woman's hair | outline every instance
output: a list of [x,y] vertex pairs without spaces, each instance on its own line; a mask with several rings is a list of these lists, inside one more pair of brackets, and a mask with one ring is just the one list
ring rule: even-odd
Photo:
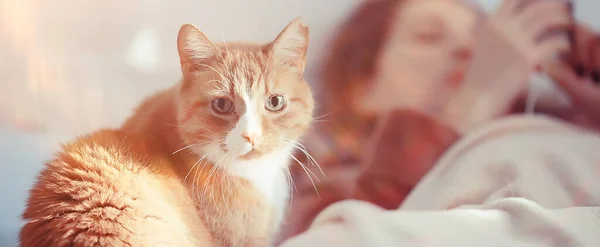
[[389,36],[390,27],[394,20],[398,5],[403,0],[369,0],[361,4],[338,29],[328,47],[329,51],[325,56],[318,76],[320,88],[320,92],[317,96],[319,104],[319,115],[323,115],[325,121],[318,127],[324,127],[326,135],[332,139],[333,151],[340,163],[355,162],[361,158],[362,146],[373,130],[376,119],[372,116],[365,116],[356,108],[362,91],[371,80],[375,73],[378,56]]
[[351,91],[363,87],[374,75],[376,68],[376,62],[380,51],[388,38],[390,31],[390,27],[395,17],[399,0],[370,0],[359,6],[339,28],[329,46],[330,52],[325,57],[323,65],[319,75],[320,84],[323,92],[327,92],[326,98],[320,100],[328,109],[332,105],[338,105],[347,107],[346,103],[354,99]]

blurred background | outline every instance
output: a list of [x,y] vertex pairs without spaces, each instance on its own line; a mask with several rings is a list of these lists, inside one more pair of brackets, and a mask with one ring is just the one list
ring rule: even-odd
[[[0,197],[4,200],[0,205],[0,247],[15,246],[20,223],[19,218],[27,192],[40,168],[61,142],[98,128],[118,126],[142,99],[153,92],[176,83],[180,76],[179,63],[175,45],[176,34],[181,24],[189,22],[196,25],[214,40],[245,40],[266,41],[272,39],[293,17],[302,16],[311,29],[311,39],[307,80],[317,86],[319,82],[313,79],[318,67],[319,56],[326,47],[329,33],[360,0],[288,0],[284,1],[262,0],[247,1],[243,0],[198,1],[182,0],[176,2],[155,0],[103,1],[57,0],[52,1],[30,0],[0,0]],[[597,13],[600,8],[600,0],[576,0],[576,16],[597,28],[600,24]],[[478,0],[488,10],[494,9],[500,0]]]

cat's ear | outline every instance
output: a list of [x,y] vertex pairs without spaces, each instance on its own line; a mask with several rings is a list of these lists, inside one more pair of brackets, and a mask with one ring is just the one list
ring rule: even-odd
[[208,39],[208,37],[192,24],[185,24],[180,28],[177,40],[178,53],[179,53],[182,70],[184,74],[203,69],[208,60],[213,58],[217,55],[219,51],[216,45]]
[[309,28],[304,23],[301,17],[298,17],[291,21],[280,33],[271,44],[270,48],[273,56],[273,61],[277,63],[282,63],[289,66],[301,75],[304,71],[306,63],[306,55],[308,47],[309,37]]

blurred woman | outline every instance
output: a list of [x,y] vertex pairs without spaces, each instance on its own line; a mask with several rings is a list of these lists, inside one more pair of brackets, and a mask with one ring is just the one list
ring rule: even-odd
[[[567,49],[564,37],[538,42],[545,33],[529,14],[544,19],[550,29],[567,26],[568,7],[556,1],[547,1],[536,10],[520,8],[524,1],[505,1],[501,8],[477,31],[472,60],[461,83],[444,98],[415,97],[424,105],[412,104],[396,94],[411,86],[394,80],[381,81],[363,97],[366,111],[378,112],[379,120],[361,171],[348,197],[361,201],[350,200],[336,204],[323,211],[312,223],[311,230],[287,242],[283,246],[329,246],[333,244],[347,246],[481,246],[596,246],[599,242],[600,221],[597,216],[600,209],[599,155],[600,137],[597,132],[548,117],[520,116],[500,118],[526,89],[526,78],[537,66],[542,67],[570,97],[573,103],[573,115],[587,123],[599,122],[597,111],[600,94],[599,39],[583,26],[576,26],[574,51],[563,61],[550,60]],[[435,142],[421,126],[462,137],[440,158],[436,158],[426,166],[425,160],[433,158],[431,153],[412,156],[406,150],[408,146],[431,144]],[[404,187],[413,190],[398,210],[383,210],[398,207]],[[551,10],[555,17],[545,16],[539,9]],[[400,200],[390,204],[382,203],[391,198]],[[340,193],[332,189],[329,194]],[[372,201],[377,207],[364,201]]]
[[[328,152],[316,153],[317,159],[328,175],[327,182],[318,186],[319,195],[315,194],[307,181],[295,179],[301,195],[294,198],[287,235],[302,231],[325,206],[345,198],[353,198],[372,202],[387,209],[397,208],[403,199],[429,170],[438,158],[461,134],[495,117],[506,113],[516,98],[525,91],[528,74],[551,57],[568,49],[568,40],[563,36],[540,37],[552,30],[566,28],[570,24],[569,8],[562,1],[539,1],[525,5],[519,0],[507,0],[497,12],[485,19],[478,10],[463,2],[442,0],[428,1],[407,0],[403,1],[379,0],[365,2],[342,28],[331,48],[331,55],[323,66],[322,89],[319,96],[323,113],[329,113],[325,122],[319,124],[320,129],[318,137],[325,137],[328,141],[308,139],[312,142],[325,142],[328,146],[315,149],[333,151],[327,159]],[[394,133],[376,134],[380,138],[372,142],[386,143],[367,150],[367,144],[374,132],[377,119],[394,109],[393,123],[387,130],[394,129]],[[394,139],[381,138],[387,136]]]
[[[421,110],[430,111],[421,101],[425,100],[425,92],[432,86],[430,82],[435,82],[440,86],[434,91],[441,93],[436,97],[443,97],[447,88],[454,88],[461,79],[470,56],[475,22],[478,15],[470,6],[454,1],[424,1],[378,0],[365,2],[353,13],[336,34],[330,46],[331,52],[326,56],[322,67],[317,98],[319,109],[315,131],[307,139],[307,147],[328,176],[345,175],[353,172],[363,159],[365,152],[366,142],[372,134],[376,120],[375,111],[364,108],[366,92],[377,93],[377,82],[394,80],[407,86],[393,97]],[[311,184],[301,169],[295,178],[297,184]]]
[[[600,134],[596,131],[553,118],[541,116],[516,115],[498,119],[467,133],[440,158],[397,210],[386,210],[361,201],[349,200],[329,206],[312,222],[310,230],[284,243],[284,247],[303,246],[330,246],[334,244],[344,246],[546,246],[597,246],[600,241],[600,219],[598,215],[600,211],[600,155],[596,149],[600,144]],[[598,72],[600,68],[600,39],[587,28],[579,26],[576,31],[575,51],[565,59],[551,62],[544,69],[568,94],[581,115],[599,123],[597,112],[600,93]],[[391,144],[399,123],[392,112],[379,128],[375,136],[374,149]]]

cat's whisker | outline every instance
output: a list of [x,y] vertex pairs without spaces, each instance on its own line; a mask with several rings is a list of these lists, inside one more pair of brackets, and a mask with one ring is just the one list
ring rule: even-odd
[[[196,169],[196,170],[194,173],[194,178],[192,182],[192,193],[197,196],[198,192],[198,187],[199,187],[197,183],[198,177],[198,173],[200,170],[200,176],[202,176],[202,170],[203,172],[205,165],[206,167],[206,162],[202,165],[200,169]],[[208,152],[199,159],[199,164],[203,164],[202,163],[206,157],[212,154],[212,152]]]
[[298,195],[299,193],[296,186],[290,171],[288,167],[285,168],[287,179],[288,177],[288,190],[289,198],[287,214],[288,214],[291,212],[291,208],[293,204],[294,193],[293,193],[295,190]]
[[179,124],[175,124],[163,121],[161,121],[162,124],[173,127],[183,127],[183,126]]
[[[227,202],[224,195],[224,183],[223,183],[225,176],[223,169],[224,170],[222,166],[219,166],[222,161],[228,156],[228,152],[225,152],[223,156],[221,158],[214,166],[215,166],[215,170],[221,170],[220,175],[221,173],[221,180],[218,186],[220,189],[222,200],[226,207],[228,207]],[[221,217],[223,217],[223,216],[217,206],[217,202],[216,204],[215,199],[213,196],[213,202],[214,202],[218,212]]]
[[213,84],[215,87],[215,89],[220,90],[224,90],[223,88],[219,88],[219,86],[221,86],[225,83],[221,80],[217,79],[213,79],[206,82],[207,83],[213,83]]
[[[202,156],[202,157],[198,159],[190,169],[184,178],[183,184],[185,189],[186,185],[186,181],[188,177],[194,169],[209,153]],[[183,187],[180,193],[180,195],[183,199]],[[193,184],[192,182],[192,186],[193,188]]]
[[316,117],[313,117],[313,121],[318,120],[324,120],[322,119],[332,114],[334,112],[329,112],[327,113],[326,113]]
[[205,82],[208,83],[212,83],[213,89],[211,89],[215,91],[210,91],[210,93],[215,94],[226,94],[230,92],[230,88],[227,86],[228,84],[224,82],[223,81],[223,80],[216,79],[212,79],[212,80]]
[[288,197],[287,210],[286,214],[288,214],[290,213],[290,209],[293,202],[293,192],[292,183],[290,182],[292,179],[288,169],[284,169],[286,170],[286,180],[288,188],[287,190]]
[[[231,164],[233,160],[234,156],[233,155],[229,155],[230,159],[227,159],[225,167],[227,168],[227,172],[226,176],[229,178],[229,177],[231,174]],[[232,183],[232,179],[226,179],[228,185],[227,188],[229,188],[229,192],[228,195],[232,195],[233,193],[232,189],[233,185],[230,183]],[[226,206],[227,210],[228,215],[233,215],[233,213],[227,205],[226,203],[225,208]]]
[[[206,199],[207,194],[206,196],[207,190],[205,189],[209,187],[209,186],[214,188],[214,181],[212,181],[212,173],[216,167],[212,166],[209,171],[205,181],[205,185],[203,191],[203,199]],[[213,197],[213,195],[214,189],[211,189],[210,192],[210,197]],[[214,202],[214,198],[213,199],[213,204]]]
[[320,123],[327,122],[330,120],[312,120],[313,123]]
[[230,90],[226,87],[226,83],[221,80],[215,79],[207,81],[207,83],[213,83],[214,89],[216,91],[212,93],[229,93]]
[[[224,54],[227,55],[229,54],[229,50],[227,46],[227,43],[223,37],[221,35],[222,44],[224,45],[226,53]],[[225,58],[222,53],[218,53],[220,57],[223,61],[223,62],[226,61]],[[224,64],[228,67],[226,67],[229,72],[230,69],[227,64]],[[216,43],[215,46],[216,48]]]
[[[229,53],[229,50],[227,44],[227,43],[223,37],[221,35],[221,39],[223,44],[225,48],[226,55],[230,54]],[[221,56],[224,60],[224,57],[222,55]]]
[[[313,166],[317,166],[325,178],[326,177],[324,174],[324,173],[320,168],[316,162],[316,160],[310,158],[313,156],[309,156],[309,154],[299,146],[296,144],[290,141],[285,140],[281,140],[285,143],[292,146],[294,148],[304,153],[307,158],[309,158],[309,163]],[[309,169],[301,162],[298,160],[297,160],[302,166],[307,168],[316,179],[319,180],[319,178]],[[313,161],[314,160],[314,163]]]
[[312,165],[317,167],[324,178],[328,177],[326,175],[316,160],[307,150],[303,145],[298,143],[300,145],[302,145],[302,148],[297,148],[306,155],[309,160],[309,161]]
[[319,178],[307,167],[294,156],[290,153],[289,153],[296,162],[300,164],[302,168],[306,170],[306,171],[311,174],[313,178],[314,177],[317,182],[321,182]]
[[197,65],[208,68],[209,69],[210,69],[217,74],[223,78],[226,78],[223,74],[213,67],[209,65],[205,64],[197,64]]
[[210,142],[201,142],[203,143],[192,144],[179,149],[173,152],[172,155],[173,155],[186,149],[200,146],[202,145],[212,143]]
[[207,189],[211,185],[212,181],[211,180],[212,172],[214,168],[214,166],[212,166],[209,171],[205,179],[203,189],[202,196],[203,200],[206,199]]
[[[213,187],[217,185],[215,185],[214,176],[215,176],[217,171],[221,168],[218,167],[218,161],[217,164],[214,164],[213,164],[211,169],[209,172],[208,177],[210,178],[211,176],[213,181],[211,181]],[[214,206],[216,207],[219,214],[222,218],[222,216],[219,210],[218,211],[218,206],[215,200],[214,193],[215,190],[213,189],[212,188],[210,196],[212,199]],[[215,152],[216,153],[219,151]]]
[[[187,187],[186,182],[188,177],[197,165],[201,163],[202,161],[206,156],[211,154],[211,152],[205,154],[197,160],[187,173],[183,179],[183,183],[184,187]],[[194,180],[192,183],[192,192],[195,188],[194,187],[194,181],[196,181],[198,170],[196,168],[196,172],[194,174]],[[180,191],[180,196],[183,197],[183,187],[181,193]],[[212,143],[210,142],[204,142],[206,143],[201,143],[203,144]]]
[[[210,163],[210,161],[208,160],[211,156],[219,151],[218,147],[217,149],[209,153],[207,157],[204,158],[204,164],[200,170],[200,172],[201,176],[206,165]],[[209,173],[205,180],[203,191],[202,195],[204,196],[206,192],[207,187],[207,183],[210,178],[210,173]],[[198,197],[198,187],[199,187],[198,185],[195,187],[196,191],[195,193]],[[197,177],[195,174],[195,179],[194,183],[196,183],[197,185]],[[195,171],[198,172],[198,169]]]
[[289,153],[287,154],[291,156],[290,157],[296,161],[305,172],[310,181],[313,186],[316,193],[319,198],[320,198],[320,195],[317,188],[315,183],[310,174],[309,175],[310,170],[307,169],[293,154]]
[[223,74],[213,67],[206,64],[197,64],[197,65],[208,68],[215,72],[217,74],[224,80],[229,84],[231,84],[231,83]]
[[281,139],[291,145],[305,154],[311,164],[312,165],[317,167],[323,176],[324,177],[326,178],[327,177],[316,160],[308,151],[304,145],[296,141],[290,139],[284,138]]
[[296,194],[300,194],[299,193],[296,186],[292,176],[291,173],[290,169],[287,167],[286,166],[285,170],[287,174],[290,179],[290,184],[291,182],[290,186],[291,185],[294,191],[296,191]]

